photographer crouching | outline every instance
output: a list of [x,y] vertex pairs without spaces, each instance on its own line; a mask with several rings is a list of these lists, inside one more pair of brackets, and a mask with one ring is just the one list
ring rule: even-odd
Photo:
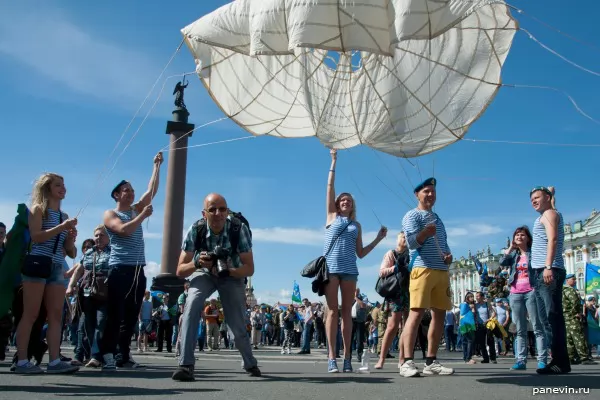
[[177,270],[177,276],[184,278],[189,277],[190,285],[181,324],[181,355],[179,359],[179,366],[172,376],[173,381],[193,381],[195,360],[194,353],[200,316],[207,298],[218,290],[227,323],[235,337],[235,344],[242,356],[244,369],[252,376],[259,377],[261,373],[253,355],[249,339],[246,333],[245,316],[245,278],[253,275],[254,271],[251,236],[248,227],[239,219],[229,215],[229,210],[225,199],[220,194],[211,193],[204,200],[203,218],[192,225],[184,240]]

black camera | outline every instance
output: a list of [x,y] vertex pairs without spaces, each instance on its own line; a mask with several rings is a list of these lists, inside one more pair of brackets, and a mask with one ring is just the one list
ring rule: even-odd
[[227,263],[228,257],[229,259],[230,252],[222,247],[217,245],[214,248],[212,252],[208,252],[207,254],[210,258],[214,265],[216,262],[217,269],[217,273],[219,277],[224,277],[229,276],[229,269]]

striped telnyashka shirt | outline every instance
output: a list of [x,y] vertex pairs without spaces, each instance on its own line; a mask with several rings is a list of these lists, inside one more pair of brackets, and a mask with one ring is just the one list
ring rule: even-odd
[[[533,238],[531,254],[531,266],[535,269],[545,268],[546,262],[548,239],[545,228],[541,221],[544,216],[540,215],[536,220],[533,227],[532,236]],[[562,214],[557,212],[559,219],[559,223],[557,229],[557,242],[554,260],[553,259],[552,267],[564,269],[563,249],[564,243],[564,224]]]
[[[145,266],[145,250],[142,226],[140,224],[136,230],[130,236],[121,236],[112,231],[108,227],[106,230],[110,239],[110,256],[108,264],[111,267],[122,265],[131,266]],[[115,211],[116,215],[120,218],[123,223],[128,223],[137,215],[133,209],[128,211]]]
[[[63,252],[64,242],[68,233],[64,231],[60,233],[56,253],[53,254],[54,247],[56,242],[56,236],[53,237],[42,243],[33,243],[31,249],[30,254],[35,255],[42,255],[51,257],[55,264],[62,264],[65,258]],[[60,211],[48,209],[47,210],[48,217],[42,219],[42,230],[49,230],[59,225],[60,223]],[[63,213],[63,221],[67,218]]]
[[[448,266],[443,261],[443,257],[442,253],[448,254],[452,253],[447,243],[447,236],[444,224],[436,213],[415,208],[406,213],[402,221],[402,228],[406,237],[408,247],[410,251],[410,258],[413,263],[412,267],[424,267],[439,270],[448,270]],[[417,241],[417,236],[429,223],[435,223],[436,227],[436,235],[428,238],[421,246]]]
[[325,242],[323,251],[323,255],[325,255],[331,244],[344,228],[348,226],[339,237],[326,257],[328,270],[330,274],[344,274],[359,275],[356,259],[356,244],[358,236],[358,227],[355,221],[350,222],[349,218],[338,215],[332,223],[326,228],[325,235]]

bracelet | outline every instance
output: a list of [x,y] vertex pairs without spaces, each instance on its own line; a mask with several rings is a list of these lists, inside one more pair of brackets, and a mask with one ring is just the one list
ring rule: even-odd
[[335,172],[335,169],[331,169],[328,171],[332,172]]

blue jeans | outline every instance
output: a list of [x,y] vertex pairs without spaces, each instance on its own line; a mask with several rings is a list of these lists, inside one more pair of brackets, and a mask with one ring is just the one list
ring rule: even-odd
[[102,355],[104,354],[104,349],[103,336],[107,321],[106,302],[85,297],[84,300],[84,315],[83,313],[85,331],[92,358],[93,358],[99,361],[103,361]]
[[444,329],[446,345],[446,350],[450,352],[455,350],[456,346],[454,330],[454,325],[446,325]]
[[535,293],[539,317],[541,322],[545,329],[548,347],[550,347],[552,354],[552,363],[570,372],[570,364],[567,351],[566,340],[566,329],[562,306],[562,287],[565,281],[566,271],[561,268],[552,268],[553,279],[550,285],[544,284],[543,275],[544,269],[534,269],[535,285]]
[[311,323],[305,325],[302,335],[302,351],[310,352],[310,346],[312,334],[313,327],[313,323]]
[[527,313],[532,324],[536,340],[537,360],[546,364],[548,355],[546,343],[546,338],[543,325],[538,315],[538,311],[535,290],[529,292],[520,294],[516,293],[510,293],[509,299],[512,309],[512,317],[517,329],[514,347],[517,361],[527,362],[528,339],[527,326]]
[[461,335],[462,339],[463,356],[463,360],[466,362],[470,361],[472,359],[473,351],[473,347],[475,336],[474,332],[468,332],[467,334]]

